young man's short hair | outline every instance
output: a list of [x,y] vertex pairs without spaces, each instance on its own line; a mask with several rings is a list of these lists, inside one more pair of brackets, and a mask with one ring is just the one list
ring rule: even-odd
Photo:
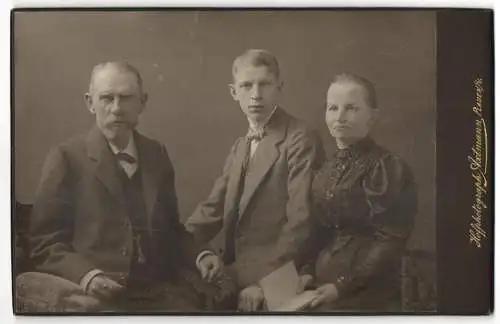
[[263,66],[267,67],[269,71],[275,75],[278,80],[280,77],[280,71],[277,59],[272,53],[266,50],[260,49],[251,49],[246,51],[235,59],[233,63],[232,72],[234,78],[238,70],[242,65],[250,65],[256,67]]

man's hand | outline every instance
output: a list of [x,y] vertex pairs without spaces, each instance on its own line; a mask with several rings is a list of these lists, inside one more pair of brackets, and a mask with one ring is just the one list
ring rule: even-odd
[[210,282],[218,275],[221,268],[221,263],[218,256],[212,253],[209,253],[201,258],[198,263],[197,266],[201,274],[202,278],[208,282]]
[[264,299],[264,295],[261,288],[256,286],[249,286],[241,291],[239,295],[238,306],[238,310],[245,311],[257,311],[261,306]]
[[87,293],[94,296],[101,298],[106,298],[108,299],[114,296],[118,293],[124,289],[124,287],[118,283],[103,274],[99,274],[92,278],[88,285],[87,289]]
[[325,284],[321,286],[316,289],[316,292],[318,296],[313,300],[311,304],[311,308],[314,308],[318,306],[326,303],[330,303],[334,301],[338,298],[338,291],[335,285],[330,283],[329,284]]
[[63,299],[65,304],[65,311],[83,312],[100,311],[102,306],[100,300],[93,296],[76,294],[72,294]]

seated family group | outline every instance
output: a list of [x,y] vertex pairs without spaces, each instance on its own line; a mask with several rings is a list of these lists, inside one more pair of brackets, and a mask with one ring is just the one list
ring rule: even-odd
[[411,169],[401,158],[375,143],[369,135],[379,113],[374,85],[363,77],[347,72],[333,76],[326,95],[325,121],[337,147],[331,157],[325,158],[323,146],[315,132],[287,113],[278,103],[283,84],[277,59],[269,51],[252,49],[237,57],[232,66],[233,78],[228,90],[249,121],[248,133],[236,140],[230,149],[222,171],[207,199],[201,202],[184,224],[180,220],[174,183],[174,170],[165,146],[141,134],[135,129],[148,100],[137,68],[123,62],[104,62],[93,69],[85,99],[88,109],[95,117],[95,127],[54,147],[46,158],[30,218],[29,256],[34,268],[33,272],[22,274],[43,283],[48,289],[79,290],[86,299],[81,311],[190,311],[206,310],[199,292],[181,273],[186,270],[194,273],[209,286],[218,284],[221,277],[232,282],[228,300],[220,310],[249,312],[270,310],[260,283],[263,278],[292,260],[298,272],[300,290],[312,290],[313,295],[303,311],[398,311],[401,307],[400,284],[400,262],[405,243],[411,231],[417,207],[416,191]]

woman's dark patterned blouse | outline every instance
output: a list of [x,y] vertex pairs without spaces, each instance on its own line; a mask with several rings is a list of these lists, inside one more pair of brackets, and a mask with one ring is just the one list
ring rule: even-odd
[[[377,258],[381,258],[393,248],[390,242],[404,242],[411,230],[417,207],[417,200],[415,187],[411,170],[403,160],[374,143],[368,136],[347,149],[340,149],[335,152],[332,158],[328,160],[316,174],[312,186],[313,213],[317,221],[319,230],[314,233],[315,249],[312,254],[317,256],[322,250],[332,249],[336,244],[340,246],[343,236],[354,235],[358,237],[380,237],[380,240],[373,240],[373,245],[365,260],[355,267],[356,271],[344,275],[335,282],[340,292],[368,278],[371,272],[381,265]],[[349,259],[348,253],[342,256]]]

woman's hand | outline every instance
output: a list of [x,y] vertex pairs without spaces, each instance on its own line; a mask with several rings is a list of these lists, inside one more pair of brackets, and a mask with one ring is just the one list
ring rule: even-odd
[[249,286],[241,291],[239,297],[238,306],[238,310],[247,312],[259,310],[264,300],[264,296],[263,292],[261,288],[257,286]]
[[338,291],[335,285],[330,283],[321,286],[316,289],[316,292],[318,296],[313,300],[311,304],[311,308],[314,308],[320,305],[333,302],[338,299]]

